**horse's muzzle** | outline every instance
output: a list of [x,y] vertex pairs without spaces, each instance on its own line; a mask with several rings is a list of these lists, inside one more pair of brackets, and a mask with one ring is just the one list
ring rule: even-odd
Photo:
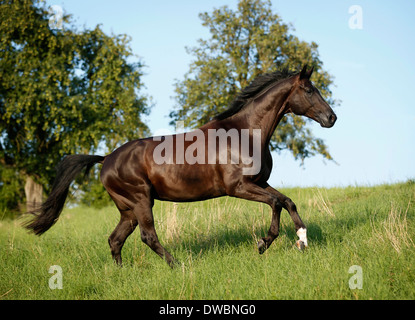
[[329,113],[331,114],[321,117],[320,122],[321,127],[330,128],[334,125],[337,119],[337,116],[333,113]]

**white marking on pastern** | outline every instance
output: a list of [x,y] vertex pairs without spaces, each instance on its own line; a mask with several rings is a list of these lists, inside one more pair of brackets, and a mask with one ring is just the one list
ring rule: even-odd
[[299,240],[303,242],[305,247],[308,247],[307,238],[307,230],[305,228],[301,228],[296,231],[298,232],[296,232],[299,237]]

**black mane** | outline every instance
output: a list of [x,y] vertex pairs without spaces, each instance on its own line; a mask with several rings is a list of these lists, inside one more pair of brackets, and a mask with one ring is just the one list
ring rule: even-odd
[[241,110],[250,100],[258,95],[262,91],[274,83],[283,80],[296,74],[297,72],[288,71],[288,69],[285,69],[269,73],[264,74],[257,77],[247,86],[240,92],[230,105],[228,109],[220,113],[213,118],[217,120],[222,120],[227,118],[235,114]]

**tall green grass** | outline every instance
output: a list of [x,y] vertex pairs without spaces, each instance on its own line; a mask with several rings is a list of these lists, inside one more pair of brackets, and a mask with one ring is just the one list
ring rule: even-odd
[[[266,235],[271,219],[271,210],[266,205],[227,197],[194,203],[156,202],[154,209],[156,228],[161,242],[182,264],[173,270],[141,241],[138,229],[129,237],[123,249],[124,268],[117,267],[112,261],[107,239],[118,222],[119,216],[115,206],[100,210],[85,208],[65,209],[56,225],[41,237],[29,234],[20,226],[21,221],[0,221],[0,299],[302,299],[415,299],[415,229],[414,218],[415,184],[409,183],[371,187],[357,187],[322,189],[314,188],[293,188],[279,190],[294,200],[308,231],[309,248],[300,253],[295,247],[296,235],[292,221],[286,211],[282,213],[280,235],[263,255],[258,254],[256,244],[258,238]],[[348,282],[354,274],[348,272],[352,265],[360,266],[363,273],[362,289],[351,289]],[[52,265],[61,266],[63,288],[51,290],[49,280],[54,275],[47,272]]]

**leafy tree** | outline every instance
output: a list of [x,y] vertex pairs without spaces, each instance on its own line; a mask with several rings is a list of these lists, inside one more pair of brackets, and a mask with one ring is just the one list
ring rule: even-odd
[[[331,95],[332,76],[322,69],[322,62],[319,58],[318,45],[314,42],[308,43],[300,40],[290,32],[294,29],[290,25],[283,23],[280,17],[272,12],[270,1],[252,0],[239,0],[236,12],[225,6],[215,10],[211,13],[200,13],[202,25],[209,29],[211,36],[208,40],[198,39],[199,47],[187,48],[188,53],[195,57],[182,81],[177,81],[175,85],[177,107],[170,113],[172,126],[178,120],[184,121],[185,126],[193,128],[200,126],[211,120],[213,116],[226,109],[240,90],[246,86],[258,75],[284,68],[297,69],[305,64],[314,66],[315,71],[312,78],[313,82],[330,104],[336,104]],[[270,149],[280,151],[286,149],[290,150],[296,159],[304,159],[319,153],[328,159],[332,159],[323,140],[315,137],[308,126],[308,119],[292,115],[286,115],[278,126],[272,138]]]
[[20,208],[21,198],[24,192],[25,179],[13,168],[4,166],[0,164],[0,220],[7,218],[12,218],[19,212]]
[[[150,110],[148,97],[139,92],[143,86],[141,80],[143,64],[139,62],[131,62],[133,57],[129,43],[130,39],[124,35],[106,35],[98,25],[92,30],[78,31],[71,23],[71,15],[62,15],[62,25],[58,30],[50,20],[51,16],[43,2],[38,0],[6,1],[0,0],[0,164],[19,174],[27,177],[26,183],[44,186],[47,190],[54,174],[54,168],[64,155],[78,153],[95,153],[99,146],[105,146],[110,150],[128,140],[149,134],[149,129],[141,119],[142,115],[148,115]],[[0,192],[5,191],[4,183],[0,181]],[[15,188],[17,193],[22,189]]]

